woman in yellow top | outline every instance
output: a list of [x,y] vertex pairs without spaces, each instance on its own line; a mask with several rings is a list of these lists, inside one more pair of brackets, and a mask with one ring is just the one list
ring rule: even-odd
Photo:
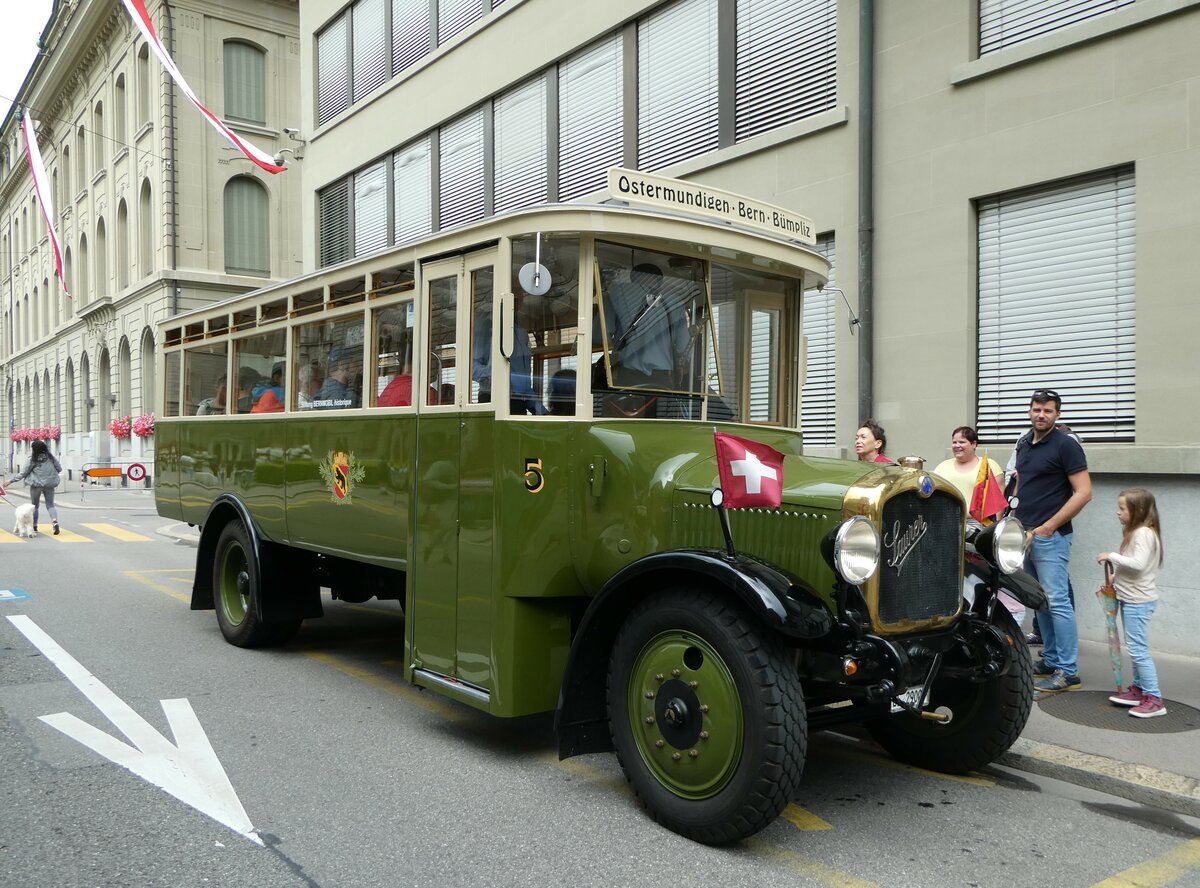
[[[977,454],[978,436],[973,427],[961,426],[952,431],[952,451],[954,456],[943,461],[933,471],[950,482],[962,493],[969,510],[979,474],[982,457]],[[1001,591],[999,600],[1021,625],[1025,610],[1022,604]],[[988,457],[988,469],[997,479],[998,485],[1004,476],[1003,468]],[[978,520],[968,516],[968,523],[978,525]]]

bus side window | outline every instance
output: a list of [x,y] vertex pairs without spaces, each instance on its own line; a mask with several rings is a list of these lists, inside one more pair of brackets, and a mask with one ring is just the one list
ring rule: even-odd
[[374,311],[372,325],[374,333],[375,364],[378,369],[376,395],[371,406],[386,407],[411,407],[414,370],[414,302],[407,301],[402,304]]
[[238,414],[283,412],[284,408],[286,367],[285,363],[286,333],[281,329],[235,341],[235,364],[238,381],[238,395],[233,405]]
[[318,409],[351,409],[361,406],[361,388],[363,384],[363,313],[356,313],[336,320],[318,321],[295,328],[296,394],[295,408],[299,410]]
[[511,410],[514,415],[574,416],[576,412],[576,370],[578,358],[578,278],[579,246],[578,237],[555,237],[529,235],[513,239],[512,254],[515,342],[510,369]]
[[184,354],[185,394],[184,415],[223,415],[228,412],[227,359],[227,345],[223,342],[213,344],[189,347]]

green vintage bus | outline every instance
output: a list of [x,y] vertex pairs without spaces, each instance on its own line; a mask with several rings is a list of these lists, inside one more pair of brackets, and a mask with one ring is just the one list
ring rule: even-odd
[[[1038,587],[1019,571],[1023,533],[1007,520],[966,544],[962,496],[913,457],[891,466],[805,456],[798,427],[803,374],[802,293],[825,284],[829,265],[811,246],[811,222],[784,211],[691,183],[614,169],[606,204],[542,206],[487,219],[169,319],[160,326],[162,404],[156,432],[156,498],[159,514],[201,526],[191,608],[214,610],[225,639],[244,648],[283,643],[322,611],[322,588],[340,600],[391,599],[404,607],[406,679],[500,718],[554,711],[562,757],[614,749],[641,803],[658,822],[704,843],[731,842],[763,828],[797,795],[809,730],[858,722],[899,759],[933,769],[964,772],[997,758],[1019,735],[1031,708],[1031,666],[1017,629],[993,592],[1002,586],[1034,605]],[[769,445],[784,454],[782,507],[728,510],[729,544],[712,498],[717,482],[714,428]]]

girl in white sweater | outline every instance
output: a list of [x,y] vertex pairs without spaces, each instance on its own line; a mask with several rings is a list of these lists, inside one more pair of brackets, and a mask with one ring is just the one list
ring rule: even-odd
[[1148,622],[1158,603],[1158,595],[1155,580],[1163,560],[1160,523],[1154,496],[1146,489],[1132,488],[1119,494],[1117,516],[1124,529],[1120,552],[1101,552],[1097,561],[1110,563],[1114,569],[1113,584],[1119,604],[1126,641],[1133,667],[1133,683],[1129,688],[1110,697],[1113,703],[1131,707],[1130,715],[1141,718],[1161,716],[1167,713],[1159,687],[1156,670],[1150,655],[1147,640]]

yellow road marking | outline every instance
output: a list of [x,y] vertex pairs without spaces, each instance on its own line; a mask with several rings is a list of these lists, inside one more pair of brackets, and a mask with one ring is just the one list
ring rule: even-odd
[[90,543],[95,542],[91,539],[80,535],[66,529],[61,529],[59,535],[50,537],[57,542],[66,543]]
[[821,748],[833,751],[840,757],[888,768],[975,786],[989,788],[995,786],[995,780],[986,777],[949,774],[925,769],[901,763],[882,753],[876,753],[869,749],[857,748],[859,741],[848,737],[843,741],[842,736],[838,736],[833,743],[823,744]]
[[0,529],[0,544],[11,543],[22,543],[26,541],[24,539],[16,535]]
[[767,857],[777,860],[793,872],[832,888],[881,888],[877,884],[857,877],[852,874],[829,867],[815,860],[800,854],[771,844],[760,838],[751,838],[746,840],[746,846]]
[[160,572],[162,571],[124,571],[123,575],[140,583],[163,593],[175,599],[184,603],[190,603],[191,598],[190,593],[184,593],[155,581],[143,575],[145,573]]
[[1096,884],[1093,888],[1160,888],[1200,869],[1200,838],[1192,838],[1166,853],[1129,868]]
[[781,816],[802,831],[819,831],[833,829],[830,824],[811,812],[795,804],[790,804],[782,811]]
[[85,523],[82,526],[106,535],[121,541],[137,542],[144,541],[151,541],[151,538],[135,532],[124,529],[115,525],[104,523]]

